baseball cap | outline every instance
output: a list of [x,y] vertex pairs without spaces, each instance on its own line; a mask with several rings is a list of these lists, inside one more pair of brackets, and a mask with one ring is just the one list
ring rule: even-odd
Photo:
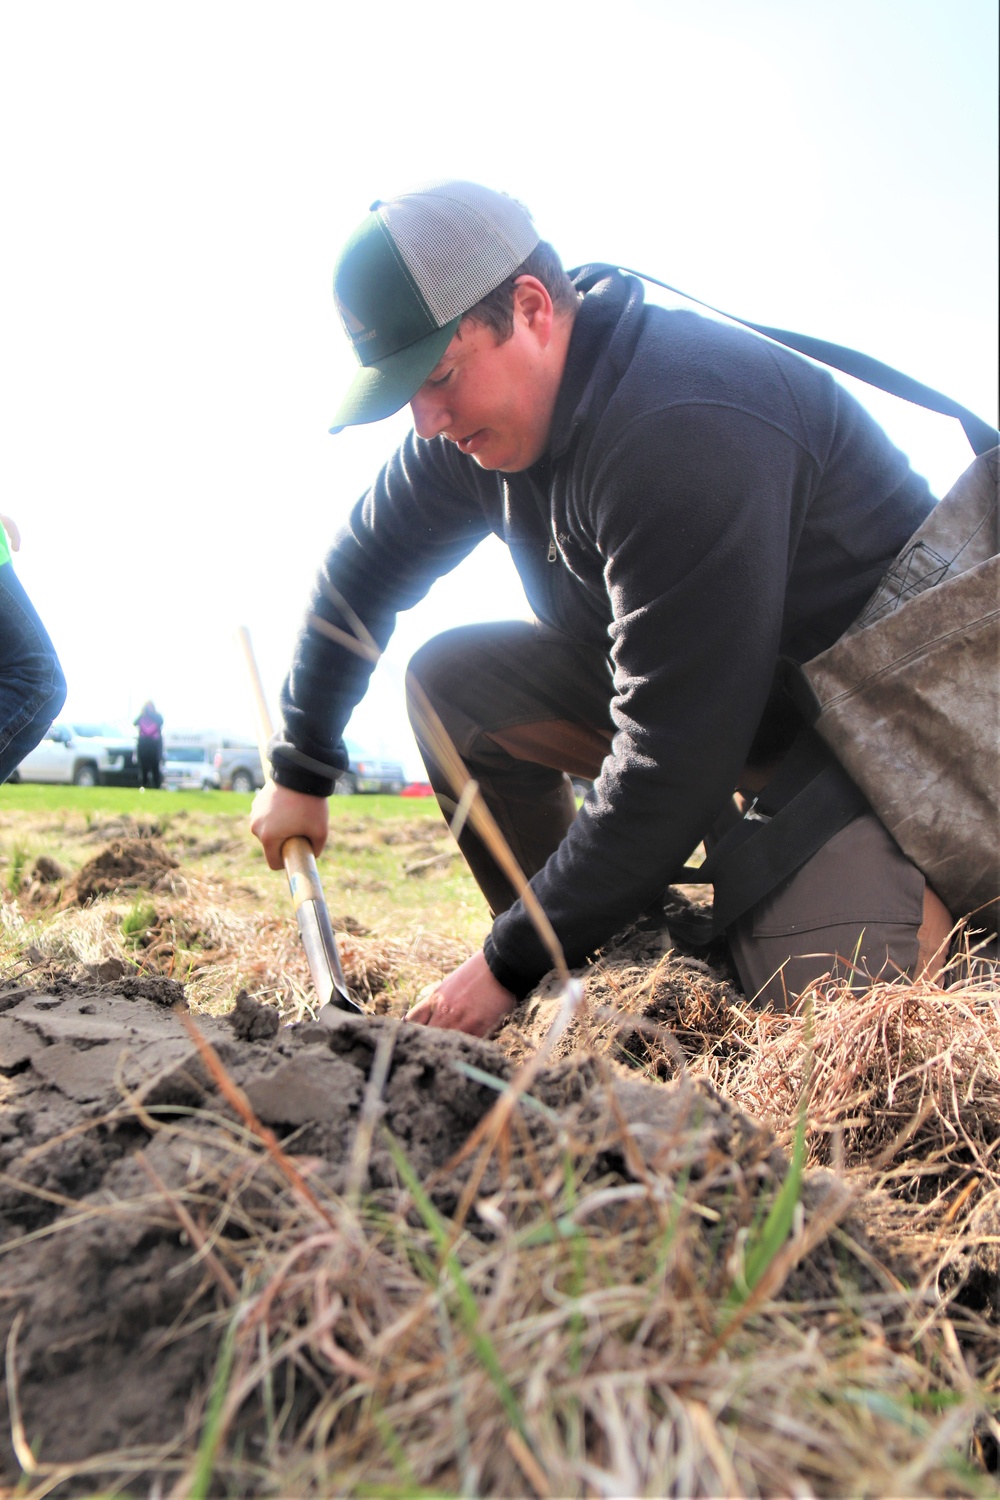
[[463,315],[519,267],[541,238],[526,210],[513,198],[469,181],[447,181],[430,185],[385,202],[377,200],[344,246],[334,270],[334,296],[345,330],[361,366],[334,417],[333,434],[350,425],[375,422],[401,409],[421,386],[449,344]]

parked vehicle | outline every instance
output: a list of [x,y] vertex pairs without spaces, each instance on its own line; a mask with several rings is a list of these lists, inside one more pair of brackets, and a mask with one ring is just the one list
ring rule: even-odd
[[370,757],[348,745],[349,761],[348,770],[342,773],[335,784],[334,791],[336,795],[350,795],[356,793],[377,793],[400,794],[407,780],[402,764]]
[[410,798],[429,798],[434,796],[433,789],[430,783],[426,781],[413,781],[406,784],[402,789],[400,796]]
[[169,739],[164,745],[164,754],[161,770],[163,786],[172,790],[200,790],[217,789],[219,785],[218,776],[213,762],[214,754],[211,745],[170,743]]
[[224,739],[214,753],[213,764],[220,789],[244,793],[249,793],[263,786],[265,778],[259,751],[254,744]]
[[136,785],[138,780],[135,758],[135,742],[131,733],[103,723],[55,721],[39,744],[25,756],[11,776],[11,781],[75,784],[79,786],[120,785]]
[[[402,764],[371,757],[349,747],[349,767],[337,780],[334,790],[337,795],[350,795],[356,793],[380,793],[399,794],[407,780]],[[245,742],[225,740],[214,750],[213,765],[219,788],[248,794],[264,785],[265,775],[259,752],[255,746]]]

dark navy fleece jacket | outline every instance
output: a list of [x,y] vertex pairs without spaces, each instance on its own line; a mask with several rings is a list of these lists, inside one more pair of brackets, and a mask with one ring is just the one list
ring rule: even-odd
[[[601,267],[585,274],[547,456],[529,471],[507,475],[484,472],[442,437],[425,442],[411,433],[358,504],[325,561],[309,611],[350,632],[338,601],[346,601],[381,647],[388,641],[398,611],[412,606],[491,531],[509,545],[535,615],[573,638],[605,644],[613,668],[613,745],[597,783],[563,842],[531,883],[573,966],[648,905],[693,850],[731,793],[743,764],[768,733],[768,704],[780,655],[803,661],[831,645],[861,610],[891,560],[934,504],[927,486],[865,410],[823,369],[756,335],[686,312],[646,306],[639,280]],[[305,623],[282,698],[284,726],[272,749],[275,778],[282,785],[325,796],[346,760],[341,734],[366,685],[372,664]],[[496,919],[484,950],[494,976],[521,997],[550,965],[520,902]]]

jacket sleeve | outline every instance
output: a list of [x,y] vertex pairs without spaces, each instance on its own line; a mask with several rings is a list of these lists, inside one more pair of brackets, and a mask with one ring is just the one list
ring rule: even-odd
[[[724,419],[700,406],[643,415],[619,432],[587,488],[587,513],[577,519],[600,556],[611,609],[610,646],[614,686],[611,714],[616,733],[600,777],[561,845],[531,882],[573,966],[582,961],[658,896],[703,837],[733,792],[771,688],[781,637],[787,574],[811,481],[812,464],[793,439],[735,411]],[[496,919],[484,951],[494,976],[519,997],[526,994],[551,964],[520,902]]]
[[411,433],[382,471],[370,491],[357,503],[321,567],[295,645],[292,664],[281,693],[282,726],[269,746],[275,780],[283,787],[327,797],[348,759],[342,736],[351,713],[364,694],[376,660],[392,635],[398,611],[412,607],[426,594],[433,581],[456,566],[489,532],[474,478],[448,454],[442,440],[423,441]]

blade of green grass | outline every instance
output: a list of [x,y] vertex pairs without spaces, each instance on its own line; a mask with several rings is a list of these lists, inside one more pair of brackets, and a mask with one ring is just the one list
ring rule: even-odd
[[432,1203],[404,1152],[387,1130],[385,1134],[390,1153],[397,1168],[440,1252],[442,1264],[454,1289],[460,1318],[474,1350],[495,1388],[510,1421],[524,1441],[530,1445],[523,1416],[518,1401],[503,1372],[493,1343],[480,1329],[479,1309],[474,1294],[452,1249],[447,1225]]

